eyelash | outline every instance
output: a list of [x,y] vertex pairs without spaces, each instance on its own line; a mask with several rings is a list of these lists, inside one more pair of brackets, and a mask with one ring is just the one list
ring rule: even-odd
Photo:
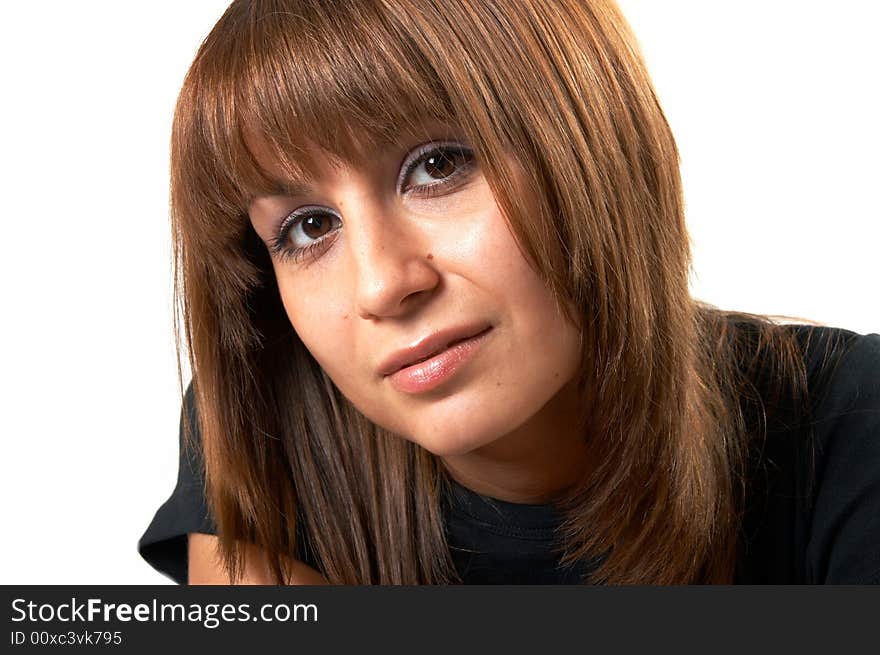
[[336,215],[323,210],[308,209],[304,211],[291,213],[283,222],[276,236],[272,238],[269,244],[269,249],[272,255],[282,263],[290,260],[297,263],[307,259],[314,260],[321,254],[321,250],[330,246],[337,233],[338,229],[334,229],[333,231],[304,247],[290,247],[286,245],[287,238],[291,230],[295,228],[297,224],[313,216],[332,217],[338,219]]
[[[397,188],[400,192],[401,182],[405,181],[424,163],[433,155],[445,153],[457,157],[463,157],[466,161],[450,175],[434,183],[419,185],[407,189],[404,193],[414,193],[425,200],[442,195],[447,189],[460,183],[462,176],[470,172],[475,164],[474,155],[471,149],[456,143],[451,144],[433,142],[418,149],[398,181]],[[269,249],[273,256],[282,262],[292,261],[298,263],[307,259],[314,261],[331,245],[338,233],[338,227],[304,247],[291,247],[286,244],[290,231],[303,221],[314,216],[330,217],[339,220],[337,215],[326,210],[307,209],[295,211],[282,221],[277,233],[269,242]]]

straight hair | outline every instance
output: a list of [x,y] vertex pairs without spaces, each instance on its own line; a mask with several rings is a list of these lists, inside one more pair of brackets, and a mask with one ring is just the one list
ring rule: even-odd
[[[268,253],[248,221],[247,206],[255,196],[274,192],[274,181],[254,155],[257,139],[290,179],[309,179],[312,145],[339,161],[362,162],[409,130],[437,121],[456,127],[466,137],[523,254],[545,282],[562,310],[582,331],[583,354],[576,382],[584,407],[579,422],[590,464],[579,481],[553,501],[563,513],[559,554],[563,563],[602,558],[589,582],[649,584],[728,583],[734,580],[737,542],[748,484],[747,454],[766,434],[766,410],[785,401],[802,407],[807,400],[804,346],[772,317],[724,311],[690,296],[691,252],[684,214],[678,152],[632,32],[611,0],[444,0],[238,0],[232,3],[200,47],[178,97],[171,146],[171,202],[178,353],[187,348],[205,465],[205,494],[218,530],[221,558],[234,581],[243,570],[244,542],[256,543],[265,551],[277,584],[289,580],[288,559],[306,539],[330,584],[442,584],[459,582],[445,536],[440,502],[448,479],[436,455],[368,420],[344,397],[302,344],[284,312]],[[774,383],[759,390],[753,380],[768,369]],[[759,407],[757,423],[748,421],[745,403]],[[529,173],[519,184],[513,164]],[[522,208],[535,204],[538,213],[524,216]]]

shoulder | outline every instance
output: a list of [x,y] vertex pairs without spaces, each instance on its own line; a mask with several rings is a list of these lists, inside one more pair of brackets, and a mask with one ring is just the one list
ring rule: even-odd
[[[834,327],[789,324],[784,330],[795,337],[802,360],[807,403],[793,406],[786,401],[766,404],[766,438],[755,441],[750,453],[749,489],[740,542],[742,558],[737,581],[752,583],[801,583],[880,582],[880,394],[880,334],[862,334]],[[769,363],[759,372],[761,389],[770,388],[779,369]]]
[[[188,535],[195,534],[215,537],[219,532],[206,495],[204,451],[195,397],[191,383],[186,390],[182,402],[178,434],[179,453],[177,482],[170,496],[156,511],[152,520],[138,542],[138,550],[142,558],[157,571],[181,584],[188,583]],[[317,558],[312,547],[304,516],[299,508],[296,524],[296,552],[291,554],[295,560],[314,569],[319,569]],[[199,543],[214,543],[209,539],[199,538]]]
[[841,328],[821,326],[799,326],[792,326],[803,347],[811,394],[818,404],[828,400],[832,402],[845,396],[864,396],[869,402],[878,391],[878,375],[880,371],[880,334],[875,333],[863,334]]
[[801,331],[806,341],[806,361],[811,402],[809,429],[813,446],[813,455],[810,526],[807,544],[807,562],[816,582],[849,583],[880,583],[880,333],[861,334],[838,328],[814,328]]
[[866,448],[880,458],[880,437],[880,333],[861,334],[840,328],[826,327],[796,326],[798,339],[803,344],[810,404],[809,425],[815,437],[814,444],[823,459],[828,456]]

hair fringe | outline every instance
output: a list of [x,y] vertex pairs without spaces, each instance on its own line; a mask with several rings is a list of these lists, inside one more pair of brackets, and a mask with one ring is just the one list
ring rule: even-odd
[[[764,316],[722,310],[689,297],[690,245],[685,225],[677,148],[628,25],[610,0],[447,1],[439,5],[401,0],[240,0],[233,2],[202,45],[184,82],[175,113],[171,154],[171,198],[178,354],[186,343],[205,461],[206,497],[217,525],[221,554],[232,581],[241,577],[247,543],[264,549],[278,584],[290,579],[290,557],[307,541],[331,584],[441,584],[459,581],[449,554],[441,508],[446,476],[435,455],[371,423],[342,395],[303,346],[287,320],[267,254],[246,218],[248,199],[272,189],[274,182],[252,154],[258,141],[290,177],[309,177],[308,143],[315,143],[331,157],[352,161],[431,120],[458,126],[471,141],[481,168],[524,253],[582,333],[583,354],[577,386],[584,400],[580,422],[590,457],[581,481],[555,501],[563,510],[561,558],[566,565],[585,558],[603,560],[591,582],[629,584],[726,583],[733,580],[750,456],[766,431],[766,409],[781,402],[807,398],[803,349],[793,330]],[[525,194],[538,198],[538,216],[522,216]],[[530,173],[518,187],[512,162]]]

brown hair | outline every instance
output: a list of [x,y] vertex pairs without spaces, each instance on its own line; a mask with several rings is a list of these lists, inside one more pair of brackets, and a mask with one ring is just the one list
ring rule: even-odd
[[[205,459],[206,493],[230,576],[241,572],[244,540],[262,546],[280,583],[289,578],[285,562],[305,533],[328,581],[345,584],[432,584],[456,581],[439,511],[444,472],[431,452],[366,420],[337,389],[300,342],[285,314],[266,250],[251,228],[245,209],[253,195],[271,192],[273,183],[252,154],[255,134],[290,177],[309,177],[308,143],[346,161],[393,141],[400,131],[435,119],[458,127],[474,149],[480,167],[523,250],[570,318],[581,328],[584,348],[578,383],[585,410],[581,425],[592,464],[580,483],[556,501],[564,511],[564,561],[607,555],[592,581],[615,583],[732,582],[747,479],[748,446],[762,435],[743,420],[742,399],[773,404],[756,393],[749,371],[778,371],[776,397],[806,398],[803,352],[792,332],[769,317],[722,311],[689,296],[690,250],[684,217],[677,149],[629,27],[610,0],[449,0],[439,4],[404,0],[238,0],[229,7],[199,49],[180,94],[172,127],[171,190],[176,292],[190,362]],[[509,157],[529,173],[526,184],[515,184]],[[538,215],[521,215],[527,195],[538,200]]]

